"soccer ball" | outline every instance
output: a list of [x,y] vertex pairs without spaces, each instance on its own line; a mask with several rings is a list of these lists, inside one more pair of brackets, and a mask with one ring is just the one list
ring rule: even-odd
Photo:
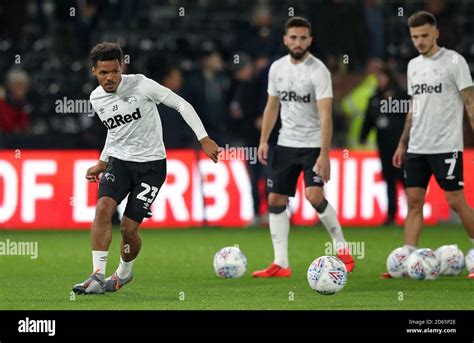
[[410,250],[405,247],[399,247],[392,251],[389,255],[386,262],[387,270],[390,275],[394,278],[399,278],[407,276],[406,261],[410,254]]
[[457,275],[461,273],[464,267],[464,256],[463,252],[459,249],[457,245],[445,245],[438,248],[435,252],[436,257],[437,257],[441,264],[440,271],[440,275]]
[[242,251],[237,247],[226,247],[221,249],[215,254],[213,262],[214,269],[216,273],[219,277],[226,278],[237,278],[242,277],[246,270],[247,262],[246,257]]
[[413,279],[422,280],[434,280],[439,276],[441,267],[441,263],[436,257],[435,253],[431,249],[423,248],[424,249],[419,249],[411,253],[406,262],[406,266],[409,277]]
[[474,248],[471,248],[466,255],[465,262],[465,264],[469,274],[472,273],[474,273]]
[[348,275],[346,268],[343,262],[337,258],[332,256],[321,256],[312,262],[307,272],[307,278],[311,288],[320,294],[327,295],[331,295],[340,291],[345,285],[347,281]]

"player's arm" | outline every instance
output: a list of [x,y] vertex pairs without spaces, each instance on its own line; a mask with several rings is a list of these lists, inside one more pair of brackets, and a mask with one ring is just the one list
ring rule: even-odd
[[166,106],[174,109],[179,112],[187,124],[194,132],[197,138],[201,142],[201,147],[207,156],[217,163],[218,157],[219,147],[213,140],[209,138],[200,118],[192,105],[180,96],[173,92],[169,89],[150,79],[143,76],[141,76],[141,88],[145,95],[151,100],[157,104],[162,103]]
[[470,122],[471,128],[474,132],[474,86],[471,86],[460,91],[461,95],[462,98],[466,108]]
[[333,126],[332,109],[332,98],[317,99],[317,106],[320,118],[321,136],[321,150],[318,158],[315,165],[314,170],[317,174],[321,176],[324,182],[329,181],[330,177],[330,167],[329,154],[331,145],[332,137]]
[[268,151],[269,149],[268,144],[268,140],[277,120],[280,103],[278,96],[273,96],[269,94],[266,105],[264,111],[262,121],[262,125],[258,150],[258,159],[262,164],[267,165]]
[[192,105],[180,96],[170,90],[169,93],[164,99],[162,103],[167,106],[173,108],[180,113],[185,121],[190,127],[194,132],[197,138],[200,142],[202,149],[207,156],[212,159],[214,163],[218,163],[218,158],[219,148],[217,144],[209,137],[204,127],[200,118]]
[[397,148],[393,156],[392,160],[392,164],[397,168],[401,168],[406,156],[406,153],[408,146],[410,132],[412,125],[412,118],[413,116],[411,110],[407,115],[403,131]]

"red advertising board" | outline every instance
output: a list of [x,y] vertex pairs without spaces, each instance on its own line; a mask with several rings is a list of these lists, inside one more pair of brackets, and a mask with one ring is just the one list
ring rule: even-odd
[[[99,155],[97,151],[75,150],[33,151],[9,150],[0,152],[0,228],[17,229],[77,229],[89,227],[94,215],[98,184],[88,183],[85,179],[86,170],[96,162]],[[152,207],[153,217],[144,221],[143,227],[147,228],[200,226],[205,225],[240,227],[247,225],[253,219],[253,206],[246,162],[238,159],[220,161],[217,165],[206,157],[192,150],[172,150],[167,152],[167,179]],[[342,225],[376,226],[384,221],[387,205],[385,184],[381,176],[381,165],[375,152],[336,150],[331,152],[331,180],[325,187],[326,196],[337,211]],[[433,178],[429,185],[424,212],[426,222],[433,223],[450,218],[450,212],[441,190]],[[289,201],[292,211],[291,221],[296,225],[313,225],[317,220],[316,212],[304,198],[304,185],[300,177],[296,196]],[[464,152],[464,172],[466,196],[470,205],[474,206],[474,150]],[[403,190],[399,188],[399,220],[402,221],[407,209]],[[119,212],[124,212],[125,200],[119,208]]]

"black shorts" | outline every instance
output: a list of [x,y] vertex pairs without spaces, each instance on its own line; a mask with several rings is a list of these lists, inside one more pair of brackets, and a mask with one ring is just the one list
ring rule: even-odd
[[407,188],[412,187],[421,187],[426,189],[432,175],[434,175],[439,186],[446,191],[454,191],[462,189],[464,185],[463,178],[463,153],[460,151],[452,153],[430,154],[418,154],[408,153],[404,167],[404,172],[405,184]]
[[305,187],[316,186],[323,187],[324,183],[321,177],[312,170],[320,153],[320,148],[295,148],[279,146],[277,145],[274,150],[272,158],[270,162],[269,175],[267,179],[267,193],[271,192],[291,196],[295,195],[297,183],[301,171],[304,172]]
[[147,162],[134,162],[124,161],[113,157],[109,157],[109,161],[106,169],[102,175],[99,186],[98,197],[107,196],[113,198],[119,205],[128,194],[128,202],[123,215],[139,223],[146,217],[150,217],[151,213],[150,208],[166,178],[166,159]]

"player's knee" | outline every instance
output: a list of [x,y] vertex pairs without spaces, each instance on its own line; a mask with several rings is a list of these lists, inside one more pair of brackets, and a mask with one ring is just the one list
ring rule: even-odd
[[99,200],[97,204],[96,209],[95,221],[97,222],[106,223],[110,222],[112,218],[113,212],[115,209],[113,206],[104,201]]
[[317,207],[323,204],[324,200],[324,197],[322,192],[306,191],[305,194],[306,199],[310,202],[313,207]]
[[135,236],[138,232],[138,228],[136,228],[133,226],[122,223],[120,225],[120,229],[122,236],[127,237],[131,237]]
[[268,197],[268,205],[271,206],[286,206],[287,202],[288,202],[288,198],[287,196],[273,193],[270,193]]
[[446,199],[448,204],[451,209],[458,213],[460,212],[461,208],[463,205],[463,200],[461,197],[455,196],[447,196]]
[[408,209],[411,211],[422,211],[424,203],[424,199],[414,198],[410,198],[410,196],[407,200],[408,205]]

